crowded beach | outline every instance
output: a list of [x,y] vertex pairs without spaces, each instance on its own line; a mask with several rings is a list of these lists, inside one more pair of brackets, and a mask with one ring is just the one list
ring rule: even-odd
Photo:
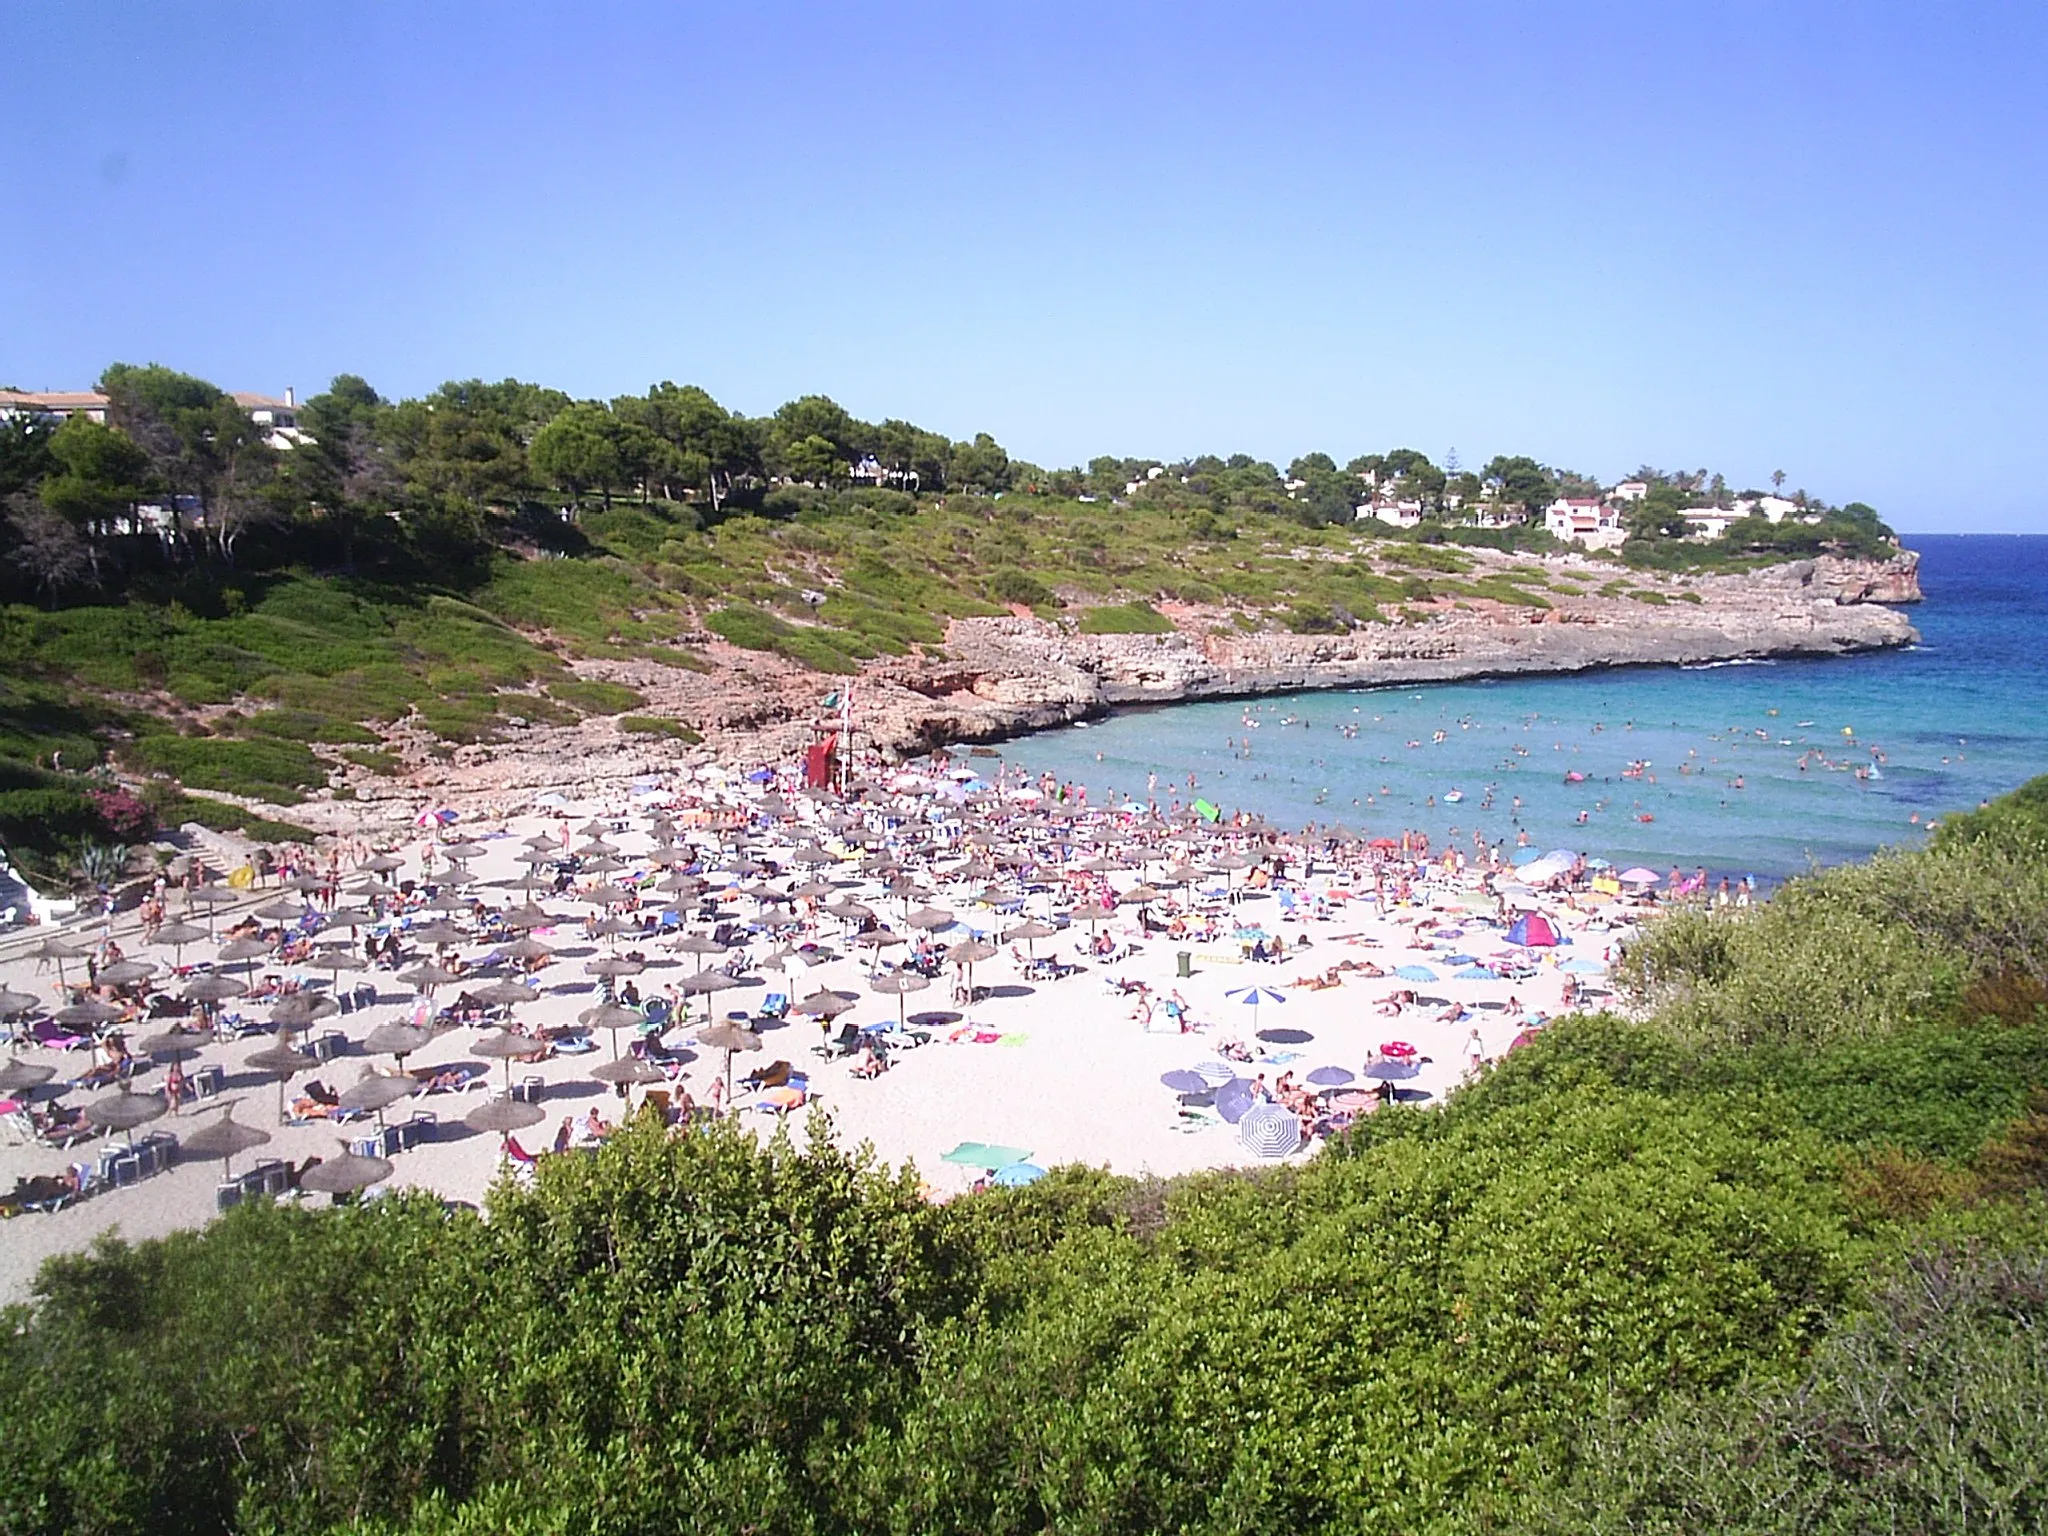
[[169,850],[154,887],[134,906],[0,939],[0,1215],[0,1297],[22,1298],[40,1261],[115,1229],[132,1240],[195,1226],[247,1199],[358,1201],[409,1188],[478,1203],[494,1180],[597,1145],[629,1116],[656,1116],[678,1133],[723,1118],[769,1135],[824,1114],[839,1141],[915,1167],[934,1200],[1080,1163],[1157,1176],[1310,1156],[1325,1138],[1392,1103],[1434,1103],[1568,1009],[1605,1002],[1607,964],[1669,878],[1561,850],[1432,848],[1422,834],[1287,833],[1214,806],[1095,805],[1003,770],[997,758],[940,756],[912,766],[839,767],[828,788],[801,764],[744,773],[711,763],[586,793],[549,792],[492,814],[425,807],[411,836],[384,846],[333,838],[315,849]]

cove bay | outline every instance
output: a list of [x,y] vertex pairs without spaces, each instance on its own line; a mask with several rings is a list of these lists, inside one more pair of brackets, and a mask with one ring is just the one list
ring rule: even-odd
[[1576,847],[1619,864],[1682,865],[1773,880],[1894,845],[1919,846],[1928,823],[2016,787],[2048,761],[2048,656],[2038,639],[2048,623],[2048,537],[1906,536],[1920,554],[1925,602],[1907,611],[1922,637],[1914,647],[1840,658],[1767,660],[1686,668],[1622,668],[1559,676],[1319,692],[1140,709],[1007,744],[1005,761],[1105,794],[1155,795],[1162,806],[1199,797],[1294,828],[1313,821],[1377,835],[1409,826],[1464,846],[1476,828],[1489,840]]

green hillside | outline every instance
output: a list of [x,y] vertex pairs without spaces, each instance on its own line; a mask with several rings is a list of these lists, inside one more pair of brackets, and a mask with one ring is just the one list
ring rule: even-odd
[[[1165,464],[1107,458],[1052,472],[1011,458],[986,434],[959,443],[900,421],[862,423],[824,397],[803,397],[760,419],[731,414],[701,390],[666,385],[601,404],[515,381],[450,383],[424,399],[390,402],[351,376],[298,407],[290,439],[257,424],[213,385],[160,367],[114,366],[104,375],[108,421],[0,421],[0,841],[57,874],[83,843],[126,835],[94,806],[94,766],[148,776],[151,813],[237,825],[250,813],[179,787],[290,806],[344,765],[388,769],[379,734],[400,721],[441,750],[495,738],[511,716],[547,722],[632,712],[646,701],[572,676],[575,658],[649,657],[692,668],[712,638],[840,674],[873,657],[940,650],[948,618],[1027,607],[1093,633],[1142,633],[1168,628],[1158,603],[1196,604],[1228,626],[1322,633],[1410,620],[1431,600],[1548,606],[1541,566],[1476,573],[1468,547],[1549,549],[1540,527],[1474,527],[1475,512],[1529,510],[1585,479],[1517,458],[1456,478],[1409,450],[1336,462],[1310,453],[1282,470],[1242,455]],[[1627,560],[1713,570],[1829,548],[1868,553],[1889,547],[1869,509],[1815,509],[1817,524],[1758,525],[1707,545],[1674,540],[1658,519],[1700,487],[1691,476],[1660,478]],[[1353,505],[1377,487],[1426,501],[1431,514],[1413,531],[1353,520]]]

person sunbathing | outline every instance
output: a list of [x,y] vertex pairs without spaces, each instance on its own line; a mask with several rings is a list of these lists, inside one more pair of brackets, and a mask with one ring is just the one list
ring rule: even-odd
[[316,1078],[308,1083],[303,1094],[292,1101],[290,1111],[293,1118],[303,1120],[331,1118],[334,1112],[339,1106],[339,1094]]
[[94,1064],[75,1080],[76,1086],[83,1088],[101,1087],[114,1083],[133,1070],[134,1063],[123,1036],[116,1032],[106,1036],[94,1049]]
[[880,1075],[886,1068],[886,1062],[876,1053],[872,1040],[864,1045],[859,1059],[852,1069],[854,1075],[868,1080]]
[[1340,987],[1342,983],[1340,968],[1334,966],[1319,975],[1299,977],[1286,984],[1295,987],[1310,990],[1324,990]]
[[9,1194],[0,1197],[0,1211],[10,1213],[78,1194],[80,1187],[79,1176],[74,1169],[68,1168],[58,1175],[41,1174],[17,1178],[14,1188]]
[[587,1114],[581,1128],[582,1135],[590,1141],[599,1142],[608,1137],[616,1128],[612,1123],[604,1120],[599,1114],[596,1106],[592,1105]]
[[423,1081],[423,1091],[428,1094],[459,1090],[469,1083],[472,1074],[466,1068],[448,1067],[434,1072]]
[[89,1133],[91,1128],[81,1108],[54,1104],[42,1113],[31,1112],[31,1119],[39,1136],[46,1140],[61,1141]]

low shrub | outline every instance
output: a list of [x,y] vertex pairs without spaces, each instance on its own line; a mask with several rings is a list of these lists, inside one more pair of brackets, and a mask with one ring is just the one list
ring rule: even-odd
[[621,684],[576,678],[565,678],[547,684],[547,692],[558,701],[593,714],[612,715],[643,706],[646,702],[645,697],[633,689]]
[[172,775],[186,785],[289,805],[304,798],[303,790],[326,783],[326,767],[304,745],[271,739],[251,740],[159,734],[141,737],[129,748],[129,754],[140,766]]
[[686,745],[697,745],[703,740],[701,734],[682,721],[648,715],[622,715],[616,722],[620,730],[629,734],[665,737],[677,740]]
[[1172,633],[1174,625],[1148,603],[1134,602],[1125,604],[1104,605],[1088,609],[1079,619],[1079,631],[1084,634],[1099,635]]
[[82,787],[43,787],[0,791],[0,844],[13,848],[51,852],[68,843],[106,836],[106,829],[96,808]]
[[994,572],[988,583],[989,596],[999,603],[1020,604],[1034,608],[1056,605],[1057,600],[1052,590],[1036,577],[1013,567],[1005,567]]

